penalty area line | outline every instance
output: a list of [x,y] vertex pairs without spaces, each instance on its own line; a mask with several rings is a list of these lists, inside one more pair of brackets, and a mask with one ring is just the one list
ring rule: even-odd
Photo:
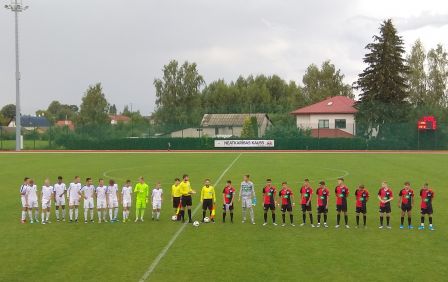
[[[178,237],[184,230],[188,224],[182,224],[181,226],[162,250],[159,254],[154,260],[140,279],[139,281],[142,282],[148,279],[155,269],[174,243]],[[240,153],[227,167],[221,174],[216,181],[215,180],[214,186],[218,185],[219,183],[225,175],[233,166],[236,163],[243,153]],[[192,215],[194,216],[200,208],[201,206],[202,205],[198,204],[193,211]]]

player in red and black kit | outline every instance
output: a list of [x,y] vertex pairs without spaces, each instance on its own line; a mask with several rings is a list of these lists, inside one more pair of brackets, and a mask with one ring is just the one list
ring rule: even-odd
[[285,226],[285,215],[286,211],[288,211],[290,218],[290,222],[291,226],[295,226],[293,222],[293,215],[292,211],[293,211],[292,207],[295,205],[293,191],[287,186],[287,182],[282,182],[282,188],[279,192],[279,196],[281,199],[282,223],[283,222],[282,226]]
[[421,203],[421,224],[418,230],[422,230],[426,227],[424,227],[425,215],[428,215],[429,223],[429,230],[433,231],[434,230],[432,223],[432,218],[433,210],[432,201],[434,197],[434,191],[430,188],[428,183],[425,183],[423,187],[420,191]]
[[226,215],[229,210],[230,214],[231,223],[233,223],[233,213],[234,205],[233,207],[235,192],[236,191],[232,185],[230,180],[228,180],[224,189],[223,190],[223,223],[225,223]]
[[328,227],[327,223],[328,203],[328,198],[330,194],[329,190],[325,185],[325,183],[326,182],[322,181],[318,184],[320,185],[318,189],[316,190],[317,200],[317,227],[320,227],[321,217],[322,213],[324,217],[324,227]]
[[272,180],[267,178],[266,182],[266,186],[263,188],[262,192],[264,199],[264,221],[263,226],[267,225],[267,216],[268,210],[271,210],[273,225],[277,225],[275,221],[275,207],[277,203],[276,202],[276,194],[277,192],[275,186],[272,185]]
[[369,193],[368,191],[363,184],[359,185],[355,192],[356,200],[356,228],[360,227],[359,226],[359,218],[361,212],[363,215],[363,224],[365,229],[366,227],[366,221],[367,207],[366,205],[369,198]]
[[408,181],[404,183],[404,187],[399,193],[399,201],[398,205],[401,210],[401,220],[400,229],[404,229],[404,218],[405,214],[407,214],[408,220],[408,229],[413,229],[411,215],[412,208],[414,203],[414,192],[411,188],[410,185],[410,181],[409,183]]
[[314,227],[313,220],[312,212],[311,201],[313,190],[310,186],[309,181],[309,179],[305,179],[303,185],[300,189],[301,199],[301,203],[302,213],[303,223],[299,226],[304,226],[306,223],[306,213],[308,212],[310,220],[311,226]]
[[344,179],[342,178],[338,178],[338,184],[335,189],[336,200],[337,222],[337,226],[336,224],[335,228],[339,228],[340,226],[340,220],[341,212],[345,213],[344,214],[345,224],[346,228],[350,228],[348,224],[347,205],[347,198],[349,195],[349,191],[348,187],[344,184]]
[[378,194],[378,198],[380,202],[380,224],[379,229],[385,228],[384,227],[383,223],[384,215],[386,215],[387,227],[389,229],[391,229],[390,223],[391,207],[390,203],[393,199],[393,194],[392,190],[388,186],[387,182],[383,181],[382,183],[382,187],[379,189]]

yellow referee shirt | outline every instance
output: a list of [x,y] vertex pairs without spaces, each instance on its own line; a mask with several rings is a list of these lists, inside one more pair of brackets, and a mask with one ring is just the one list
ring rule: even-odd
[[192,189],[191,190],[191,185],[189,181],[185,182],[186,181],[182,181],[179,185],[179,193],[183,196],[187,196],[191,195]]
[[172,197],[181,197],[182,195],[182,193],[180,191],[180,184],[176,186],[176,185],[173,184],[172,187],[171,193]]
[[212,186],[206,187],[208,186],[203,186],[201,192],[201,202],[205,199],[213,199],[213,202],[216,202],[216,196],[214,187]]

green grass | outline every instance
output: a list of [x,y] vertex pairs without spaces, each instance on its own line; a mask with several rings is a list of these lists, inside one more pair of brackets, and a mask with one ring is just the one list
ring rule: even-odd
[[[189,225],[183,231],[149,277],[151,281],[309,281],[313,280],[332,281],[445,281],[448,274],[446,252],[448,248],[446,223],[448,219],[446,184],[446,173],[448,166],[448,155],[422,154],[357,154],[243,153],[217,185],[216,190],[220,192],[226,179],[239,183],[243,174],[250,173],[255,183],[259,202],[256,208],[257,225],[241,224],[241,209],[237,203],[234,224],[210,224],[195,228]],[[0,154],[0,176],[3,201],[0,207],[0,245],[0,281],[138,281],[153,261],[182,225],[170,221],[172,211],[168,196],[172,179],[186,172],[190,174],[194,190],[200,190],[202,179],[209,177],[214,182],[240,153],[130,153],[110,154],[84,153]],[[75,174],[84,177],[112,177],[120,182],[128,178],[134,180],[143,174],[151,185],[160,180],[166,193],[161,222],[146,221],[141,224],[83,224],[53,223],[49,225],[19,224],[20,204],[18,188],[24,176],[34,177],[40,186],[47,175],[53,180],[59,175],[63,175],[68,183]],[[297,193],[299,182],[306,177],[310,178],[314,188],[319,180],[327,180],[332,193],[337,177],[343,175],[352,193],[357,184],[364,183],[372,195],[368,208],[368,229],[335,229],[334,194],[331,199],[329,217],[331,228],[291,227],[261,226],[262,214],[260,190],[266,177],[271,177],[277,186],[286,179]],[[396,194],[405,180],[411,181],[415,190],[419,190],[422,183],[428,180],[436,191],[434,223],[437,231],[399,230],[399,211],[395,200],[393,204],[392,230],[379,230],[376,194],[381,180],[387,180]],[[349,222],[354,223],[354,195],[349,198]],[[418,225],[419,215],[418,205],[413,211],[414,225]],[[294,212],[296,222],[302,220],[297,208]],[[193,204],[198,206],[199,198],[196,194]],[[149,206],[145,217],[150,218]],[[217,218],[221,219],[221,212],[217,211]],[[315,203],[313,199],[313,210],[315,218]],[[219,194],[218,208],[222,202]],[[81,208],[80,219],[84,218]]]

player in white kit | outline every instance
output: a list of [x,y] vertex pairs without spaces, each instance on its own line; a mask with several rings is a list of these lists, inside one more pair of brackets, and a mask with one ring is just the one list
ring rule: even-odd
[[58,176],[58,180],[56,184],[54,184],[53,188],[54,192],[55,208],[56,219],[59,223],[60,219],[60,210],[58,209],[61,209],[62,219],[62,221],[65,221],[65,205],[66,201],[65,196],[67,192],[66,184],[62,182],[63,180],[62,176]]
[[104,184],[104,180],[103,179],[99,179],[99,184],[96,189],[97,202],[98,222],[101,223],[102,221],[107,222],[106,218],[107,198],[107,188]]
[[76,224],[78,221],[78,214],[79,210],[78,209],[79,205],[79,201],[81,197],[82,196],[80,191],[82,186],[80,182],[80,177],[75,175],[74,182],[70,183],[69,187],[67,191],[69,196],[69,215],[70,221],[68,222],[72,223],[73,221],[73,212],[74,214]]
[[[23,225],[26,221],[26,217],[28,209],[28,190],[29,178],[25,176],[24,181],[20,187],[20,194],[22,207],[21,216],[21,222]],[[32,221],[32,217],[30,217],[30,221]]]
[[109,214],[109,218],[111,222],[113,222],[117,221],[118,211],[118,186],[115,182],[114,180],[109,180],[109,185],[107,188],[108,202]]
[[151,200],[153,209],[152,210],[152,220],[154,220],[154,219],[158,221],[160,218],[160,213],[162,202],[163,192],[160,182],[157,182],[156,186],[152,191]]
[[125,185],[122,188],[121,195],[121,199],[123,210],[123,223],[127,222],[129,220],[129,216],[132,199],[131,193],[132,195],[132,190],[131,181],[129,180],[127,180]]
[[242,218],[243,216],[242,222],[244,223],[246,220],[246,210],[249,209],[252,224],[255,224],[254,217],[253,205],[256,200],[256,198],[253,181],[252,183],[250,180],[250,176],[249,175],[245,175],[242,182],[241,183],[239,194],[239,201],[242,201]]
[[50,216],[51,202],[52,199],[54,194],[53,195],[54,187],[50,185],[50,181],[47,177],[44,182],[44,186],[42,186],[42,190],[41,193],[42,197],[41,204],[42,204],[41,209],[41,216],[42,224],[52,223],[49,220]]
[[92,182],[91,178],[86,178],[86,182],[85,186],[82,187],[81,192],[82,196],[84,200],[84,222],[88,224],[88,211],[90,211],[90,222],[93,223],[94,221],[94,200],[95,188],[92,184]]
[[[37,191],[37,187],[34,183],[34,182],[33,178],[29,180],[28,191],[28,211],[30,219],[30,223],[37,222],[39,222],[39,211]],[[34,212],[34,222],[33,219],[33,210]]]

